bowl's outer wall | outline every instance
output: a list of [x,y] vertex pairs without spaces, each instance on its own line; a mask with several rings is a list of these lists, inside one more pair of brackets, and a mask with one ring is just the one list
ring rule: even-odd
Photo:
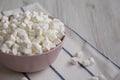
[[40,71],[46,68],[52,63],[54,62],[58,55],[62,47],[62,43],[63,44],[62,42],[58,47],[49,53],[45,54],[43,54],[35,56],[12,56],[4,53],[0,53],[0,63],[4,65],[2,66],[4,66],[12,70],[19,72],[33,72]]

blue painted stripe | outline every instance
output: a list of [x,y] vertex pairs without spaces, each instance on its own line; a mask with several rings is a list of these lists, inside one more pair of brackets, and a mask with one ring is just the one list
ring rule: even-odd
[[80,35],[75,31],[66,25],[66,27],[74,33],[81,39],[85,42],[95,50],[105,58],[108,60],[119,69],[120,69],[120,66],[119,66],[112,61],[111,59],[104,55],[105,54],[101,52],[91,44]]
[[[91,76],[96,76],[94,74],[83,65],[78,61],[78,64],[88,72]],[[67,50],[63,47],[61,48],[71,57],[73,57],[73,55]]]
[[4,12],[2,10],[1,15],[5,16],[4,15]]
[[50,65],[49,67],[62,79],[60,80],[65,80],[65,79],[54,67]]
[[21,11],[24,12],[26,11],[22,8],[24,7],[20,7]]
[[29,80],[31,80],[27,74],[28,73],[22,72],[23,75]]

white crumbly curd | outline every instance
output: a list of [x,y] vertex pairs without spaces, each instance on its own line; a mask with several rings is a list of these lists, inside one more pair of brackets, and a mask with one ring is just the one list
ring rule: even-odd
[[62,38],[65,34],[65,28],[63,23],[59,20],[54,18],[54,19],[49,18],[49,16],[41,12],[42,13],[34,12],[36,11],[29,12],[31,11],[27,11],[23,13],[16,13],[8,17],[6,16],[2,16],[0,20],[0,50],[4,53],[16,55],[28,55],[41,54],[46,51],[48,51],[54,48],[60,43]]

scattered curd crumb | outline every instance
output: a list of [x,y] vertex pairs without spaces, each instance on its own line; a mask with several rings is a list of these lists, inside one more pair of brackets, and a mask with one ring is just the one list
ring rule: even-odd
[[93,77],[89,80],[101,80],[99,78],[94,76],[95,77]]
[[79,58],[83,58],[84,56],[83,51],[79,51],[77,52],[76,52],[74,56]]
[[82,64],[87,67],[91,65],[91,64],[89,59],[84,59],[86,60],[83,60]]
[[107,80],[105,76],[102,74],[101,74],[97,77],[99,77],[99,80]]
[[89,60],[90,60],[90,64],[93,65],[95,64],[95,61],[93,57],[90,57]]
[[21,77],[23,78],[20,80],[29,80],[25,77]]
[[76,57],[72,57],[70,63],[74,65],[77,64],[78,60],[78,58]]
[[82,64],[87,67],[94,65],[95,61],[93,57],[90,57],[90,58],[83,60]]

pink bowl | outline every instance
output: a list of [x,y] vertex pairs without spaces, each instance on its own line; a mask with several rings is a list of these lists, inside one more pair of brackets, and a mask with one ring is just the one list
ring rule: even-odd
[[58,55],[62,47],[65,37],[66,36],[64,36],[61,43],[56,47],[55,48],[50,50],[51,51],[44,52],[43,54],[33,55],[30,56],[30,55],[17,56],[9,54],[7,54],[0,52],[0,63],[4,66],[12,70],[19,72],[35,72],[40,71],[46,68],[51,64],[54,62]]

